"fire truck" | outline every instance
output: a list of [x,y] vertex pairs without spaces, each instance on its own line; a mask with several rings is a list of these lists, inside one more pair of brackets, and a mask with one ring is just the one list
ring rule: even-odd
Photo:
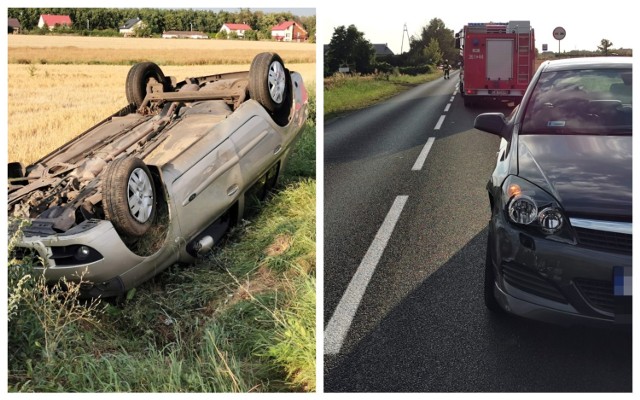
[[518,104],[521,100],[528,85],[535,71],[535,45],[534,31],[531,27],[529,21],[510,21],[506,23],[468,23],[456,36],[456,48],[460,49],[462,60],[459,88],[466,108],[472,106],[483,100],[493,99],[511,101]]

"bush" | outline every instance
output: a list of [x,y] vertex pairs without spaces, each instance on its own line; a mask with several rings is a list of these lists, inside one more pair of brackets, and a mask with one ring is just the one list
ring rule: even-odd
[[245,32],[244,36],[245,40],[249,40],[256,41],[258,40],[258,31],[252,30],[250,31],[245,31]]
[[227,35],[226,31],[220,31],[216,34],[215,38],[218,39],[223,39],[223,40],[227,39]]
[[391,73],[393,69],[393,67],[387,62],[382,61],[384,62],[373,62],[372,67],[379,73]]
[[[33,365],[45,364],[53,366],[62,358],[66,358],[75,353],[77,344],[83,341],[83,336],[87,327],[96,325],[98,316],[101,311],[97,302],[81,304],[79,297],[81,283],[62,281],[52,286],[47,283],[42,273],[37,272],[34,267],[37,261],[35,257],[18,260],[10,257],[8,264],[8,332],[9,368],[14,371],[24,371],[28,374]],[[19,233],[15,233],[9,242],[8,250],[11,255]]]
[[400,73],[402,74],[415,76],[416,75],[423,74],[427,74],[431,72],[433,68],[429,65],[423,65],[421,66],[412,66],[400,67],[398,68]]

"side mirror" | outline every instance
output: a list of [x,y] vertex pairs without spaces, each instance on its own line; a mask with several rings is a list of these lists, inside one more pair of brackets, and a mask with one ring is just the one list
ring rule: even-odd
[[511,131],[507,129],[507,123],[505,117],[503,113],[484,113],[477,116],[474,122],[474,128],[480,130],[496,135],[505,139],[509,141],[511,137]]

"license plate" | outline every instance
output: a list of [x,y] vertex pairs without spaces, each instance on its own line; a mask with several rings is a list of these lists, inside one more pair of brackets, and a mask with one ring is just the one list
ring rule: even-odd
[[489,93],[495,95],[508,95],[509,93],[509,91],[507,90],[490,90]]
[[632,296],[632,274],[631,267],[614,267],[613,270],[614,296]]

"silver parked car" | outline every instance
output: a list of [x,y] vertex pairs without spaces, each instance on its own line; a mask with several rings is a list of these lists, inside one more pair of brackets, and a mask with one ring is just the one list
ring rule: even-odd
[[249,194],[261,195],[274,186],[283,169],[288,155],[306,120],[308,95],[299,73],[288,71],[276,53],[261,53],[254,58],[249,71],[188,78],[177,83],[175,78],[165,76],[157,64],[146,62],[133,65],[126,79],[126,96],[130,104],[45,157],[24,169],[19,163],[9,163],[9,219],[26,222],[13,254],[17,258],[31,256],[50,282],[62,279],[83,280],[83,295],[108,297],[120,295],[177,262],[191,262],[201,253],[208,251],[243,214]]
[[632,65],[630,57],[593,57],[548,61],[540,66],[519,107],[507,118],[501,113],[481,113],[475,120],[475,128],[497,135],[502,139],[496,167],[487,185],[491,214],[488,237],[484,285],[485,303],[491,311],[503,311],[529,318],[562,324],[609,325],[627,326],[631,323],[632,227]]

